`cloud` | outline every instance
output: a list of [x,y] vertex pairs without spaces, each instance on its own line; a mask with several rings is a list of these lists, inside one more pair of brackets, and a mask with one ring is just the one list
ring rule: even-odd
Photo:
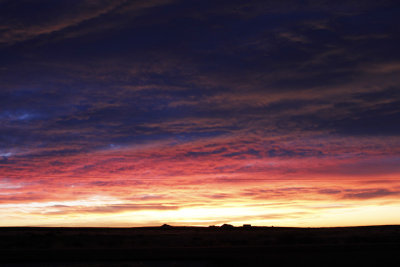
[[180,208],[178,206],[158,204],[116,204],[112,205],[92,206],[88,207],[82,206],[56,205],[46,208],[39,212],[35,214],[54,216],[70,214],[99,214],[118,213],[138,211],[145,210],[176,210]]
[[395,196],[400,195],[400,192],[396,191],[392,191],[385,189],[367,189],[365,190],[347,190],[349,193],[344,194],[343,198],[348,199],[369,199],[385,197],[390,196]]
[[286,39],[289,41],[293,42],[304,43],[308,43],[309,41],[306,37],[299,35],[288,32],[283,32],[279,34],[279,37]]
[[260,151],[251,148],[246,151],[240,151],[228,153],[223,155],[225,157],[232,157],[248,155],[252,156],[261,157],[260,155]]
[[124,204],[122,205],[113,205],[94,207],[80,209],[78,213],[112,213],[129,211],[144,210],[175,210],[179,208],[179,207],[171,205],[149,204],[138,205],[136,204]]
[[341,190],[335,189],[322,189],[318,191],[318,193],[323,194],[327,194],[329,195],[334,194],[338,194],[342,192]]
[[[123,3],[125,1],[84,1],[79,4],[71,5],[66,6],[64,2],[59,2],[55,3],[50,1],[41,0],[34,3],[29,1],[20,2],[19,4],[13,4],[8,1],[2,4],[4,8],[1,10],[7,15],[3,18],[8,18],[27,8],[31,8],[30,12],[24,16],[13,17],[14,23],[7,24],[3,26],[3,30],[0,36],[0,43],[11,44],[31,39],[44,34],[48,34],[60,31],[70,27],[76,26],[86,21],[107,13]],[[42,15],[36,21],[31,19],[35,17],[35,13]]]
[[220,154],[226,151],[227,149],[223,147],[223,148],[218,149],[210,151],[190,151],[185,154],[188,156],[196,157],[201,156],[207,156],[211,155]]
[[[42,38],[39,43],[47,38],[51,33],[53,38],[45,42],[60,41],[64,39],[81,37],[89,34],[117,28],[128,22],[124,15],[125,14],[131,18],[141,15],[144,10],[168,4],[175,0],[155,0],[143,2],[131,2],[124,0],[113,1],[107,0],[87,0],[72,4],[60,1],[55,3],[47,0],[41,0],[35,2],[24,0],[17,4],[10,1],[5,1],[2,4],[2,10],[4,17],[4,22],[0,36],[0,44],[11,45],[29,40]],[[107,24],[98,22],[105,17],[109,20]],[[25,13],[26,8],[30,8],[30,12]]]

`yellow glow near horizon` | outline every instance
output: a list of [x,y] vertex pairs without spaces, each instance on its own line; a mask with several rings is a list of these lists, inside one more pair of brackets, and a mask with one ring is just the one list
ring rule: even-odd
[[18,214],[11,216],[7,215],[7,211],[0,211],[0,215],[4,219],[0,222],[0,226],[85,226],[124,227],[147,226],[158,226],[165,223],[178,226],[200,226],[219,225],[227,223],[237,226],[244,224],[249,224],[263,226],[318,227],[346,226],[367,225],[397,224],[400,220],[400,206],[396,203],[386,206],[371,204],[363,206],[346,205],[334,207],[323,208],[319,206],[314,209],[308,204],[302,207],[296,206],[270,207],[257,205],[254,202],[254,206],[247,204],[213,206],[205,207],[190,207],[173,210],[148,210],[126,211],[115,213],[78,213],[48,215],[38,213],[32,214],[27,210],[20,210]]

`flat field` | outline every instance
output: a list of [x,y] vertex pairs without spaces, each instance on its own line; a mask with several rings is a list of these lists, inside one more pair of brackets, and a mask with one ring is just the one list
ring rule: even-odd
[[132,228],[53,228],[9,227],[0,228],[0,266],[400,266],[400,226],[365,226],[363,227],[314,228],[263,227],[154,227]]

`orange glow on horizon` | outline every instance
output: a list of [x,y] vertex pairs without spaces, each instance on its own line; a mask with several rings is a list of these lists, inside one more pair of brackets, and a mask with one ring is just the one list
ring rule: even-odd
[[[11,170],[2,174],[6,178],[24,174],[25,180],[3,178],[0,183],[3,189],[0,196],[1,226],[153,226],[162,224],[207,226],[228,223],[236,225],[244,224],[286,226],[339,226],[393,224],[400,222],[399,201],[400,183],[397,179],[397,167],[389,164],[395,170],[385,173],[374,173],[376,167],[370,163],[373,156],[377,162],[385,162],[386,157],[370,155],[366,159],[317,157],[297,158],[273,157],[261,154],[245,154],[237,141],[237,148],[226,149],[231,141],[215,139],[220,144],[208,149],[206,143],[178,144],[161,144],[149,146],[121,148],[101,151],[88,155],[43,159],[35,164],[35,169],[29,167],[29,163],[25,164],[27,170]],[[354,172],[363,164],[371,174],[367,175],[362,168],[359,174]],[[62,172],[57,172],[61,167],[50,163],[56,161],[62,162]],[[361,140],[358,145],[361,151],[363,144]],[[261,150],[255,145],[253,150]]]

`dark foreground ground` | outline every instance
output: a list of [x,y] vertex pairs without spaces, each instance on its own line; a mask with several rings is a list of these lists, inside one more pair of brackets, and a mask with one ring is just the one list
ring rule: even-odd
[[253,227],[248,228],[238,227],[232,228],[172,227],[124,228],[0,228],[0,266],[400,266],[400,226],[371,226],[367,227],[311,228]]

